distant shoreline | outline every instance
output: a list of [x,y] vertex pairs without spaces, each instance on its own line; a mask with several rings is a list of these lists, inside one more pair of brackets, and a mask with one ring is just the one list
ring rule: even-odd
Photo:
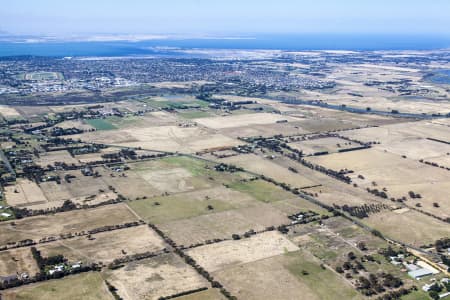
[[41,41],[32,42],[20,41],[0,41],[0,57],[11,56],[24,56],[28,55],[35,56],[64,57],[90,57],[151,56],[174,56],[203,57],[202,53],[187,53],[187,50],[197,49],[214,50],[222,49],[229,50],[271,50],[294,51],[335,50],[346,51],[402,51],[438,50],[450,48],[450,37],[430,36],[376,35],[297,35],[257,36],[253,38],[203,38],[183,39],[179,38],[173,39],[156,39],[136,41]]

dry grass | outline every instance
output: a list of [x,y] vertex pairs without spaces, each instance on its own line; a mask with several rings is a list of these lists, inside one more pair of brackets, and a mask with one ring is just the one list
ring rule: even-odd
[[188,251],[189,254],[197,263],[210,272],[213,272],[221,269],[228,268],[233,265],[239,265],[281,254],[292,251],[298,250],[298,247],[296,246],[280,233],[275,231],[269,231],[251,237],[246,239],[226,241],[214,244],[194,248]]
[[173,254],[166,254],[161,256],[136,262],[129,263],[125,267],[109,272],[108,279],[118,290],[118,294],[125,299],[158,299],[159,297],[172,295],[178,293],[203,287],[208,287],[209,285],[193,268],[188,265],[180,258]]

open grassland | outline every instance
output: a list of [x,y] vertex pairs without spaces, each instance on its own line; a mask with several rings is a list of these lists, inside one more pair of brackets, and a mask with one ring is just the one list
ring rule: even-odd
[[164,296],[168,296],[182,292],[209,286],[208,282],[197,274],[195,270],[184,262],[181,258],[173,254],[166,254],[157,257],[130,263],[119,269],[108,272],[107,277],[108,281],[118,289],[117,293],[124,299],[147,299],[152,300]]
[[285,191],[281,188],[269,182],[257,179],[259,180],[246,181],[234,182],[228,186],[233,189],[250,195],[256,199],[262,202],[271,202],[288,199],[293,197],[291,193]]
[[203,291],[184,296],[178,297],[178,300],[225,300],[226,298],[222,295],[218,289],[216,289],[210,288],[210,289]]
[[141,147],[144,149],[164,151],[193,153],[207,149],[221,147],[230,147],[242,144],[242,142],[219,133],[214,133],[207,129],[198,127],[184,127],[171,125],[165,126],[151,126],[132,128],[128,128],[120,130],[116,130],[82,133],[84,134],[73,135],[73,138],[79,138],[83,141],[118,145],[129,147]]
[[387,211],[372,215],[363,221],[383,233],[388,237],[407,243],[417,246],[427,245],[441,238],[450,236],[450,228],[447,223],[432,218],[414,211],[409,211],[402,213],[398,213]]
[[8,204],[12,206],[21,206],[39,203],[44,203],[48,201],[40,187],[34,182],[27,179],[18,179],[15,185],[5,186],[5,197]]
[[179,244],[188,245],[215,239],[230,239],[233,234],[242,234],[250,230],[260,231],[269,226],[277,226],[291,222],[285,214],[275,209],[269,205],[256,203],[248,207],[207,214],[195,217],[183,219],[161,224],[160,227],[169,237]]
[[7,291],[2,293],[2,298],[6,300],[37,300],[60,299],[107,300],[113,300],[114,298],[109,292],[100,274],[91,272],[75,275],[57,280],[53,280],[26,286]]
[[85,236],[66,240],[61,240],[43,245],[38,247],[43,256],[52,256],[61,254],[70,261],[75,261],[111,263],[114,259],[122,257],[126,255],[131,255],[139,253],[143,253],[148,251],[155,252],[164,249],[165,245],[161,238],[152,230],[146,226],[137,226],[113,231],[98,233],[89,238]]
[[14,221],[1,222],[0,227],[0,244],[4,245],[10,242],[15,242],[26,239],[38,240],[43,237],[52,236],[57,236],[66,233],[73,233],[96,228],[108,225],[113,225],[136,221],[136,216],[129,210],[125,204],[116,204],[88,210],[78,210],[51,215],[31,217]]
[[295,173],[275,163],[270,160],[257,155],[251,154],[242,154],[240,155],[221,159],[224,163],[231,164],[241,167],[248,171],[271,178],[275,179],[276,181],[285,183],[289,184],[293,187],[297,187],[299,188],[307,186],[315,185],[315,182],[303,176],[299,173]]
[[[316,157],[308,157],[307,160],[319,165],[338,171],[344,169],[352,170],[355,172],[350,175],[353,181],[360,187],[364,189],[368,188],[372,189],[376,188],[379,190],[385,188],[389,198],[399,199],[406,196],[406,204],[414,206],[419,202],[422,209],[435,215],[445,218],[450,217],[450,204],[444,195],[450,186],[450,173],[446,170],[430,166],[390,153],[375,149],[368,149],[343,153],[338,153]],[[412,199],[409,195],[410,191],[420,194],[421,198]],[[362,179],[359,175],[363,175]],[[438,206],[434,205],[436,202]]]
[[179,111],[177,114],[186,119],[193,119],[202,118],[211,117],[211,113],[210,113],[206,111],[202,111],[194,110],[190,111],[182,110],[184,111]]
[[70,155],[70,153],[66,150],[62,150],[60,151],[56,151],[48,152],[44,154],[40,155],[39,159],[37,159],[36,163],[42,167],[45,168],[49,165],[53,165],[57,162],[63,163],[61,162],[63,162],[67,164],[67,165],[78,164],[78,160]]
[[288,145],[293,148],[303,152],[304,155],[311,155],[315,153],[324,152],[333,153],[343,149],[347,149],[360,146],[359,144],[353,142],[349,142],[340,138],[334,137],[327,137],[325,138],[315,139],[289,143]]
[[10,275],[26,273],[31,276],[39,271],[38,267],[33,257],[29,248],[19,248],[0,252],[0,276],[8,276]]
[[197,263],[210,272],[212,272],[235,265],[240,265],[251,262],[292,251],[298,250],[298,247],[291,242],[280,233],[275,231],[269,231],[244,239],[226,241],[214,244],[194,248],[188,251],[189,254]]
[[214,129],[220,129],[245,126],[263,124],[272,124],[277,122],[285,120],[290,121],[297,121],[297,119],[287,116],[277,114],[265,113],[254,113],[252,114],[247,114],[218,117],[195,119],[196,122],[204,126]]
[[[321,268],[320,263],[312,256],[300,251],[296,251],[287,254],[283,254],[267,258],[240,265],[229,267],[213,273],[215,277],[219,279],[229,291],[240,299],[312,299],[316,300],[323,299],[364,299],[353,288],[336,274],[330,270]],[[309,275],[303,275],[302,271],[307,271]]]
[[85,122],[96,129],[97,130],[109,130],[116,129],[117,127],[107,120],[103,119],[89,119],[85,121]]
[[244,194],[221,187],[212,188],[197,190],[167,196],[153,197],[155,198],[133,201],[127,204],[143,219],[149,222],[158,224],[176,220],[188,218],[210,213],[223,211],[240,207],[245,206],[254,201],[251,197]]

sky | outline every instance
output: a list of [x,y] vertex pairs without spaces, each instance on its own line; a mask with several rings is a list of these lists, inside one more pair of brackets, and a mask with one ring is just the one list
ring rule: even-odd
[[215,35],[220,36],[250,36],[256,34],[281,34],[328,33],[349,34],[357,33],[372,34],[421,34],[450,36],[450,0],[287,0],[159,0],[36,0],[0,0],[0,32],[15,35],[69,36],[103,34],[151,34],[189,36]]

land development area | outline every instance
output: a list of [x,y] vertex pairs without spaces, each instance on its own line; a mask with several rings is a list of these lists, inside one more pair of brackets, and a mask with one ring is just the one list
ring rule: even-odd
[[168,299],[191,300],[224,299],[397,299],[412,300],[450,298],[450,51],[384,51],[372,52],[326,51],[293,52],[275,51],[216,52],[204,50],[202,58],[189,56],[156,58],[67,58],[11,57],[0,59],[0,299]]

